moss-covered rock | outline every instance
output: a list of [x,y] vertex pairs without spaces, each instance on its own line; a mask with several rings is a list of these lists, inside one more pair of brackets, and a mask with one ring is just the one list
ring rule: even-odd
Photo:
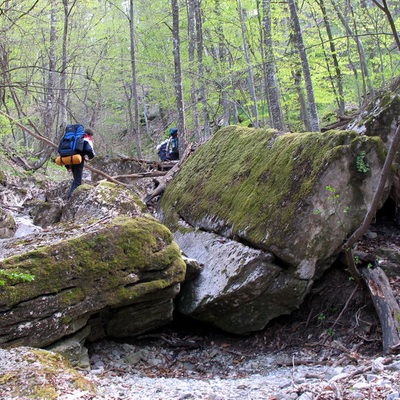
[[16,223],[14,218],[12,214],[4,209],[0,208],[0,239],[11,237],[14,235],[17,229]]
[[[247,303],[243,310],[259,308],[257,302],[267,309],[271,306],[289,311],[298,307],[311,284],[336,258],[344,241],[361,223],[371,202],[386,154],[381,138],[361,136],[354,132],[340,131],[331,131],[323,133],[298,133],[282,134],[272,130],[243,128],[231,126],[221,130],[207,143],[200,147],[184,165],[163,196],[160,207],[162,221],[181,237],[185,235],[185,229],[178,224],[181,219],[196,229],[217,234],[271,254],[274,258],[273,262],[282,273],[277,275],[285,284],[268,300],[269,287],[259,296],[251,296],[251,304]],[[247,311],[243,311],[241,320],[237,316],[241,308],[238,302],[225,303],[222,309],[217,297],[213,304],[205,298],[195,298],[199,308],[191,310],[195,317],[218,320],[216,312],[227,320],[232,316],[230,323],[226,322],[225,327],[243,332],[246,328],[237,324],[245,324]],[[197,245],[178,240],[182,249],[190,258]],[[217,268],[224,263],[215,259],[216,267],[212,268],[214,274],[223,274]],[[278,313],[270,312],[259,325],[261,326]],[[196,295],[202,296],[207,290],[200,285],[195,291]],[[205,277],[201,276],[188,284],[194,286]],[[288,286],[299,292],[287,293]],[[249,283],[247,290],[251,293],[252,288]],[[198,313],[202,306],[205,314]],[[209,246],[210,253],[214,247]]]
[[[34,275],[34,282],[9,281],[0,291],[0,309],[2,316],[0,323],[1,334],[0,343],[4,346],[26,345],[44,347],[67,335],[74,333],[87,324],[91,316],[105,310],[138,305],[139,310],[149,301],[157,310],[159,303],[163,308],[166,301],[171,303],[176,291],[170,290],[184,280],[185,272],[185,265],[180,255],[180,251],[170,231],[151,216],[144,215],[136,217],[122,217],[104,225],[99,225],[96,230],[82,230],[72,238],[50,243],[5,259],[0,262],[0,268],[12,272],[16,271]],[[141,332],[149,326],[154,327],[154,320],[142,321]],[[129,335],[134,335],[135,331],[130,331]],[[14,242],[14,246],[18,246],[18,242]],[[130,321],[125,321],[128,327]],[[165,292],[169,294],[166,299]]]
[[96,392],[95,386],[77,371],[73,369],[69,362],[60,355],[55,353],[43,350],[24,347],[8,350],[0,349],[0,399],[44,399],[49,400],[62,398],[65,393],[76,394],[77,398],[85,397],[92,398]]
[[97,220],[106,218],[110,219],[121,215],[134,216],[142,214],[146,209],[144,204],[136,194],[130,190],[113,183],[102,181],[94,187],[87,185],[82,185],[78,187],[71,198],[63,209],[61,218],[61,222],[70,222],[75,221],[79,223],[92,223]]
[[[201,147],[184,166],[175,180],[171,183],[162,199],[161,206],[166,224],[173,228],[177,227],[178,215],[193,226],[231,238],[243,240],[257,248],[271,251],[279,258],[295,266],[310,257],[320,263],[331,256],[351,231],[358,227],[370,203],[385,155],[384,146],[378,137],[363,137],[351,132],[340,131],[336,132],[292,134],[280,135],[273,131],[233,127],[229,127],[218,132],[213,139]],[[360,171],[356,165],[362,159],[366,166],[367,171]]]

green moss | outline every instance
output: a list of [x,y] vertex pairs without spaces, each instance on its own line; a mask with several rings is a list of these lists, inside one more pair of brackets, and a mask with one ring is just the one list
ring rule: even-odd
[[0,386],[5,385],[15,380],[15,375],[12,373],[7,373],[9,374],[4,374],[0,375]]
[[353,132],[333,131],[322,133],[294,133],[282,135],[273,130],[228,127],[219,131],[209,142],[204,145],[186,162],[176,178],[168,187],[161,201],[161,206],[166,216],[165,223],[173,229],[177,229],[177,215],[181,216],[190,223],[196,226],[213,225],[213,229],[225,235],[240,236],[246,231],[246,239],[258,244],[268,242],[268,232],[279,229],[283,238],[293,230],[291,223],[294,215],[301,213],[308,195],[315,191],[322,175],[332,163],[342,160],[344,154],[349,154],[354,157],[354,173],[362,180],[361,174],[357,172],[355,163],[357,152],[364,150],[367,156],[372,144],[367,139]]
[[[122,217],[107,225],[102,231],[76,238],[7,259],[0,263],[0,267],[12,271],[23,271],[35,276],[34,284],[17,282],[12,286],[8,286],[0,292],[0,303],[9,307],[22,301],[49,293],[57,295],[57,301],[66,306],[79,302],[89,293],[97,290],[101,291],[111,305],[121,301],[121,293],[127,301],[146,293],[184,280],[185,265],[180,255],[180,251],[173,239],[171,232],[154,218],[148,216],[135,218]],[[125,282],[128,276],[135,278],[133,283]],[[134,283],[142,281],[148,282],[141,285]],[[64,289],[73,286],[69,291]],[[151,281],[157,278],[156,282]]]
[[82,198],[86,195],[81,192],[87,192],[91,197],[95,193],[94,201],[98,198],[101,205],[109,205],[113,207],[117,205],[121,214],[131,214],[139,211],[143,213],[147,212],[146,206],[136,193],[130,190],[121,190],[121,186],[107,181],[99,183],[96,187],[94,193],[92,185],[87,184],[83,184],[76,189]]
[[400,313],[395,311],[394,314],[395,319],[398,326],[397,327],[398,332],[400,333]]
[[7,393],[7,398],[40,399],[56,399],[60,397],[60,391],[83,390],[95,394],[95,389],[94,385],[75,370],[67,360],[58,354],[43,350],[30,348],[22,348],[21,352],[18,357],[21,364],[8,374],[0,374],[0,385],[3,390],[0,390],[2,394]]

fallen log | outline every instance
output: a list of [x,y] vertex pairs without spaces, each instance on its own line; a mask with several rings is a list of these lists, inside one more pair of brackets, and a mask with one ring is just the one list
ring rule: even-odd
[[[58,145],[57,145],[50,140],[40,135],[35,133],[31,130],[22,124],[17,121],[12,117],[6,113],[1,110],[0,109],[0,114],[8,118],[10,121],[30,135],[42,141],[51,147],[55,148],[53,149],[58,149]],[[88,163],[85,163],[85,167],[112,182],[126,187],[127,185],[110,176],[102,171],[96,169],[88,165]]]
[[372,268],[363,267],[360,271],[368,288],[377,313],[381,323],[383,340],[382,341],[384,354],[395,353],[400,352],[400,307],[395,298],[388,279],[385,273],[380,267]]
[[143,202],[147,204],[154,198],[162,194],[165,190],[168,184],[174,177],[177,173],[184,162],[190,155],[193,150],[193,146],[189,144],[186,149],[183,155],[177,164],[170,169],[161,179],[155,179],[154,181],[156,185],[155,189],[150,193],[144,197]]
[[129,179],[136,179],[154,177],[165,176],[167,172],[163,171],[152,171],[150,172],[146,172],[130,174],[120,175],[113,176],[114,179],[124,179],[122,178]]

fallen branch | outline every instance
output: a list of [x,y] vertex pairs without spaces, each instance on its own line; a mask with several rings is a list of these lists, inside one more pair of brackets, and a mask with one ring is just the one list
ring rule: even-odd
[[119,185],[121,185],[125,187],[128,187],[128,185],[124,183],[119,181],[111,176],[95,168],[90,165],[89,166],[87,161],[85,164],[86,169],[87,168],[91,171],[105,178],[109,181]]
[[25,126],[17,121],[12,117],[6,113],[4,111],[0,110],[0,114],[4,115],[6,117],[13,123],[20,128],[30,135],[44,142],[50,146],[58,150],[58,146],[54,143],[48,139],[42,136],[35,133]]
[[144,197],[143,202],[147,204],[154,198],[162,194],[165,190],[170,181],[172,180],[179,170],[184,161],[188,158],[192,151],[192,147],[189,143],[182,157],[176,165],[171,169],[167,173],[164,177],[156,182],[158,185],[153,191],[153,192]]
[[334,328],[343,314],[344,312],[347,308],[349,304],[356,292],[359,287],[359,284],[357,284],[353,290],[353,291],[350,296],[347,300],[343,308],[338,316],[334,322],[331,328],[331,329],[335,329]]
[[136,179],[150,177],[154,177],[165,176],[167,172],[163,171],[153,171],[151,172],[147,172],[131,174],[123,175],[119,175],[112,177],[115,179],[123,179],[121,178]]
[[[4,115],[6,117],[13,123],[20,128],[30,135],[56,149],[58,149],[58,145],[57,145],[48,139],[42,136],[35,133],[25,126],[17,121],[12,117],[6,113],[1,110],[0,109],[0,114]],[[86,163],[85,162],[85,167],[112,182],[123,186],[129,186],[114,178],[103,172],[94,168]]]

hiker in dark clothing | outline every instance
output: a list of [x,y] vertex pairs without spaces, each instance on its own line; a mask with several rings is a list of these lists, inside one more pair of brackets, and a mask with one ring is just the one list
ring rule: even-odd
[[95,154],[93,146],[93,132],[90,128],[86,128],[84,132],[84,137],[83,135],[84,141],[83,150],[78,152],[82,157],[82,161],[80,164],[76,164],[69,166],[72,172],[73,176],[73,180],[69,191],[67,197],[69,199],[76,188],[81,185],[85,159],[86,156],[90,160],[94,158]]
[[165,161],[168,160],[167,151],[167,149],[168,139],[166,139],[157,146],[157,152],[159,157],[161,161]]
[[170,160],[179,160],[179,146],[178,133],[178,129],[176,128],[170,128],[169,131],[169,137],[166,150],[167,150],[167,159]]

